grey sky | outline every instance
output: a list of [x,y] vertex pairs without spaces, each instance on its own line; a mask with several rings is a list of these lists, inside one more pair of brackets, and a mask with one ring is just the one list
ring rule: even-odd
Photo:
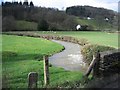
[[[118,11],[118,1],[120,0],[32,0],[34,4],[37,6],[50,7],[59,8],[60,10],[63,9],[64,6],[64,10],[66,7],[77,5],[88,5],[96,7],[103,7],[108,9],[112,9],[113,10]],[[25,1],[23,0],[0,0],[3,1]],[[27,0],[30,1],[31,1],[31,0]]]

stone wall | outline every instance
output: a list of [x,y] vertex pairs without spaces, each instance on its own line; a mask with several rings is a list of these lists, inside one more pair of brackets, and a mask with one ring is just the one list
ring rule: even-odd
[[118,73],[120,73],[120,50],[113,50],[111,51],[101,52],[100,55],[100,65],[99,70],[100,76],[104,77],[112,75]]

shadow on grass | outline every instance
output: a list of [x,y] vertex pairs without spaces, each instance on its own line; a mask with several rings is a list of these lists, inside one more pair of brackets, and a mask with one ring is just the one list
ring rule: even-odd
[[2,60],[3,64],[5,62],[13,62],[27,60],[34,60],[39,61],[43,60],[43,54],[19,54],[15,52],[7,51],[2,51],[4,52],[0,53],[2,56]]

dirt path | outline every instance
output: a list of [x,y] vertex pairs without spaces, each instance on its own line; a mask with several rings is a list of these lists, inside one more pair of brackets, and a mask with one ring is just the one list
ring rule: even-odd
[[49,57],[49,62],[53,65],[55,66],[64,68],[65,70],[76,71],[82,71],[84,73],[86,71],[87,67],[85,63],[83,61],[83,56],[82,56],[80,51],[81,47],[80,45],[68,42],[53,40],[51,40],[58,43],[64,46],[65,48],[65,50],[59,53],[52,55],[54,56]]

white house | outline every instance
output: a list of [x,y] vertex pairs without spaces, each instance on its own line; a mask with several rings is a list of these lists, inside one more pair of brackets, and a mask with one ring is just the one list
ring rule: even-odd
[[105,18],[105,21],[108,21],[109,19],[110,18]]
[[88,17],[87,16],[87,20],[90,20],[92,18]]
[[77,25],[76,28],[78,31],[81,27],[81,25]]

